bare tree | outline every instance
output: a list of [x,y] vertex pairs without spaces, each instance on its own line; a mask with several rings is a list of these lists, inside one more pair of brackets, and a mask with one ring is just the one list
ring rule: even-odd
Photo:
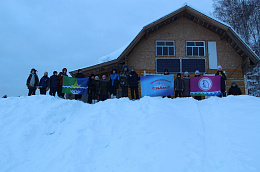
[[260,55],[260,36],[259,32],[260,28],[260,0],[214,0],[214,10],[213,15],[217,18],[223,21],[231,26],[252,49],[258,55]]

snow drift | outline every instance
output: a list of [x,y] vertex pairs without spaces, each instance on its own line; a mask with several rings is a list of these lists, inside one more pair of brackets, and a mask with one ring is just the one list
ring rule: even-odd
[[0,171],[16,172],[20,171],[33,172],[52,172],[63,171],[78,172],[82,171],[101,172],[160,172],[185,171],[212,172],[216,171],[255,172],[260,171],[260,131],[260,98],[245,96],[230,96],[226,98],[218,98],[214,97],[201,101],[197,101],[191,98],[180,98],[174,99],[145,97],[138,101],[131,101],[126,98],[109,100],[92,105],[77,101],[65,100],[48,96],[33,96],[27,97],[0,99]]

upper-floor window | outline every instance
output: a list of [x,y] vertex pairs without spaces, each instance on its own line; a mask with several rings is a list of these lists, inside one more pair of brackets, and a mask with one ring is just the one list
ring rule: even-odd
[[156,56],[175,56],[175,45],[174,41],[156,41]]
[[205,56],[205,41],[186,41],[186,50],[187,56]]

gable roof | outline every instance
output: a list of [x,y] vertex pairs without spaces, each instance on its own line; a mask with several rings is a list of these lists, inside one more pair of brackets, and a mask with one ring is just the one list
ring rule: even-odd
[[[116,59],[85,68],[85,70],[92,70],[99,67],[116,63],[123,61],[125,57],[127,57],[142,38],[168,24],[172,23],[182,17],[185,17],[190,20],[213,32],[214,32],[220,36],[222,40],[226,39],[230,44],[237,52],[243,59],[249,58],[254,64],[258,63],[260,59],[244,41],[240,37],[230,26],[218,20],[208,16],[201,12],[187,5],[185,5],[177,10],[151,23],[143,27],[143,28],[139,33],[127,47]],[[72,70],[71,74],[75,73]]]

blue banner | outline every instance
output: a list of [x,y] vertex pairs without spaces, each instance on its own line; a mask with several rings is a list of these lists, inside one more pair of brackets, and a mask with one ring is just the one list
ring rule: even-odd
[[174,75],[160,75],[158,76],[142,76],[140,77],[141,85],[141,96],[152,96],[150,97],[159,96],[165,96],[174,95]]

